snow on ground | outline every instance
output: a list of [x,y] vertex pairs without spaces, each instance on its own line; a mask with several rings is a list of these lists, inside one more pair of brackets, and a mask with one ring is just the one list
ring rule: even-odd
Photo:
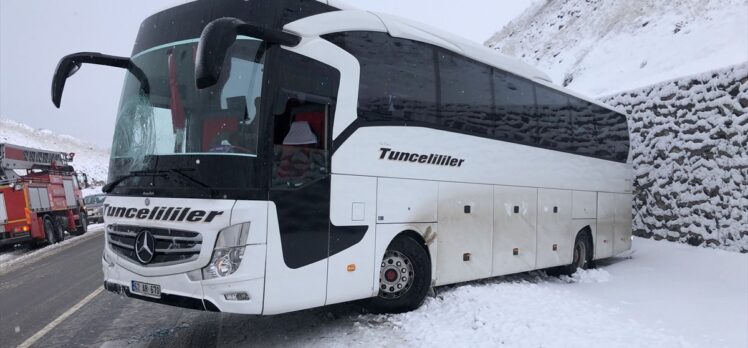
[[748,61],[748,3],[744,0],[588,0],[584,1],[540,1],[488,40],[486,44],[507,55],[521,59],[549,74],[558,85],[570,78],[569,88],[587,95],[600,96],[628,90],[672,79],[738,64]]
[[356,314],[350,307],[312,310],[273,317],[259,317],[232,315],[222,317],[218,344],[228,346],[246,345],[250,342],[262,346],[293,346],[346,347],[351,346],[494,347],[498,346],[517,347],[747,347],[748,340],[748,255],[712,249],[697,248],[685,245],[635,238],[632,251],[602,263],[599,268],[560,278],[550,277],[540,271],[437,289],[437,297],[429,297],[423,307],[413,312],[397,315]]
[[91,144],[68,135],[60,135],[44,129],[34,129],[24,124],[4,118],[0,118],[0,143],[9,143],[17,145],[54,151],[67,152],[74,152],[76,155],[72,164],[76,170],[86,173],[89,177],[89,181],[103,183],[106,181],[108,170],[108,158],[109,154],[107,150],[100,149]]

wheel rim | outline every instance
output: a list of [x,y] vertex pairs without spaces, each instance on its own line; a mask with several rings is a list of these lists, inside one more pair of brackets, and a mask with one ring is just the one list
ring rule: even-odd
[[413,265],[410,259],[405,255],[397,251],[392,250],[388,250],[383,259],[380,272],[380,286],[379,297],[387,299],[395,299],[400,297],[406,293],[411,287],[415,275]]
[[587,260],[586,259],[586,244],[582,241],[578,241],[575,246],[574,251],[574,264],[577,269],[584,269],[586,265]]

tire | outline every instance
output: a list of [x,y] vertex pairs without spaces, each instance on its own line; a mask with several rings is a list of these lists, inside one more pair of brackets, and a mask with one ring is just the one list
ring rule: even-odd
[[88,223],[88,219],[86,214],[80,211],[79,216],[79,222],[80,226],[76,228],[77,229],[73,232],[70,233],[75,236],[79,236],[85,234],[87,231]]
[[592,251],[590,243],[588,241],[588,231],[583,231],[577,235],[574,243],[572,263],[566,266],[560,267],[554,272],[550,272],[559,275],[572,275],[580,269],[584,270],[588,269],[591,265]]
[[372,313],[401,313],[414,310],[421,306],[427,295],[431,285],[431,264],[430,257],[422,244],[407,236],[399,236],[392,241],[385,253],[380,271],[379,296],[367,300],[366,306]]
[[57,242],[57,238],[56,225],[53,221],[49,216],[48,216],[44,218],[44,224],[43,222],[46,239],[46,240],[48,244],[53,244]]
[[63,225],[60,221],[61,220],[55,220],[55,230],[57,239],[57,243],[64,241],[65,237],[65,229]]

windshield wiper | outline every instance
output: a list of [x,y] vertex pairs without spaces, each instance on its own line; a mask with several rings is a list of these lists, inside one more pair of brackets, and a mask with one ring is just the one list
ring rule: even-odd
[[131,178],[136,177],[147,177],[162,176],[166,176],[166,173],[162,171],[133,171],[128,174],[121,176],[109,183],[105,185],[101,190],[105,193],[109,193],[118,185],[124,181]]
[[194,171],[194,168],[173,168],[167,172],[175,173],[186,179],[191,182],[200,186],[210,192],[211,198],[218,195],[218,191],[212,187],[199,180],[184,173],[186,171]]
[[[211,196],[211,198],[218,195],[218,191],[212,187],[199,180],[192,177],[184,173],[186,171],[194,171],[194,168],[175,168],[167,170],[145,171],[134,171],[126,175],[120,177],[109,183],[102,188],[102,192],[108,193],[112,191],[114,187],[126,180],[135,177],[152,177],[157,176],[168,177],[170,178],[169,174],[176,174],[199,186],[209,192]],[[175,179],[171,180],[175,182]]]

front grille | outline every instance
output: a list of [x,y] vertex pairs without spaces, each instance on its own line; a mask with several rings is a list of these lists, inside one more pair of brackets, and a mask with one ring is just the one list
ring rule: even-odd
[[135,253],[135,240],[138,234],[144,230],[150,231],[154,238],[155,242],[155,251],[152,261],[145,266],[163,266],[183,263],[193,261],[198,258],[202,244],[202,237],[200,233],[196,232],[170,229],[156,228],[137,226],[115,225],[108,225],[107,230],[108,242],[111,248],[118,254],[136,263],[141,264]]

